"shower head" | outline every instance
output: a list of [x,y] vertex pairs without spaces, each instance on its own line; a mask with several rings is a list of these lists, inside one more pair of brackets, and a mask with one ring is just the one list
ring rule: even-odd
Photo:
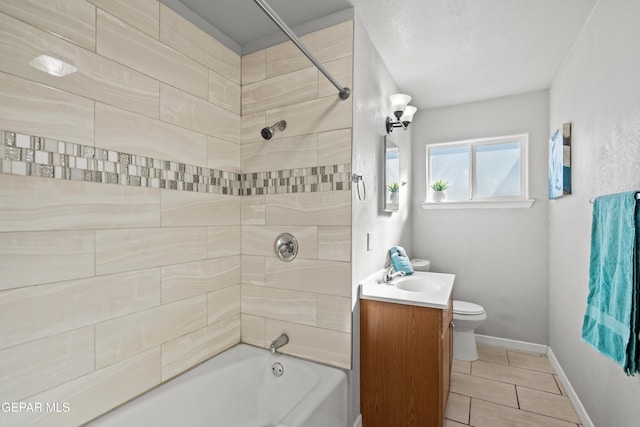
[[276,130],[281,131],[285,130],[287,125],[286,121],[282,120],[280,120],[270,127],[266,127],[261,130],[261,136],[266,140],[270,140],[273,136],[276,131]]

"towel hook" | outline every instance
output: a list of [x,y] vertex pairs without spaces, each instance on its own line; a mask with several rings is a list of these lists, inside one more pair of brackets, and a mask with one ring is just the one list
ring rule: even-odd
[[[356,185],[358,197],[359,200],[362,201],[366,200],[366,188],[364,180],[362,175],[359,175],[353,172],[352,177],[352,181],[357,184]],[[362,183],[363,190],[363,194],[361,198],[360,187],[360,183]]]

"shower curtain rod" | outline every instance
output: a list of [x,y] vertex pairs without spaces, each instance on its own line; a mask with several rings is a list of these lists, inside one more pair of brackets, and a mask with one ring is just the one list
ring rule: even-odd
[[348,87],[341,86],[309,50],[304,45],[287,25],[267,3],[265,0],[253,0],[287,36],[298,48],[325,76],[339,91],[339,96],[343,101],[349,98],[351,91]]

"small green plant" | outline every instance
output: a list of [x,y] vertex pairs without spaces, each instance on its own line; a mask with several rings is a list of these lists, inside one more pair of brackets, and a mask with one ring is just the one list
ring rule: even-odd
[[386,186],[387,190],[393,193],[398,192],[399,190],[399,186],[397,182],[394,182]]
[[431,188],[435,191],[443,191],[449,188],[451,186],[447,182],[441,179],[440,179],[431,184]]

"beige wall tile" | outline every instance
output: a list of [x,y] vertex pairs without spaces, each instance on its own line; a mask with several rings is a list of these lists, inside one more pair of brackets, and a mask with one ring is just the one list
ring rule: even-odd
[[351,227],[347,226],[320,226],[318,229],[318,258],[320,259],[342,261],[350,261],[351,257]]
[[[241,144],[252,142],[264,142],[264,140],[261,136],[261,129],[267,126],[266,121],[266,112],[260,112],[252,114],[242,114],[241,121]],[[268,124],[270,126],[276,122]],[[275,120],[279,121],[280,119]]]
[[241,221],[242,225],[264,225],[265,223],[266,200],[265,195],[258,195],[256,196],[243,196],[241,203]]
[[50,337],[0,351],[0,391],[3,401],[12,402],[17,402],[27,397],[74,379],[93,371],[94,367],[94,331],[92,326]]
[[261,286],[242,285],[242,312],[256,316],[264,317],[313,326],[317,326],[317,296],[313,293],[278,289]]
[[98,53],[146,74],[156,79],[174,86],[204,99],[208,98],[208,72],[206,68],[180,53],[117,18],[98,9],[97,16],[97,49]]
[[53,2],[34,0],[3,0],[0,4],[0,11],[15,18],[77,44],[89,50],[95,50],[95,7],[83,0],[64,0]]
[[161,120],[189,129],[232,142],[239,143],[240,133],[240,119],[239,115],[209,102],[167,85],[161,83],[160,98],[160,116]]
[[274,139],[339,129],[348,128],[352,126],[352,100],[351,96],[348,100],[342,100],[337,96],[332,96],[267,110],[266,118],[266,122],[270,125],[285,118],[287,122],[287,127],[286,131],[274,134]]
[[247,114],[301,102],[314,99],[318,97],[318,79],[317,70],[314,66],[297,71],[248,84],[242,86],[242,112]]
[[83,229],[137,227],[156,227],[160,225],[159,209],[160,199],[158,190],[141,188],[72,181],[10,175],[0,175],[0,231],[72,230]]
[[261,347],[266,347],[265,330],[265,318],[254,316],[246,314],[241,314],[241,339],[243,343],[249,344]]
[[350,264],[341,262],[299,259],[297,258],[290,262],[285,263],[274,257],[267,257],[266,262],[266,285],[270,287],[320,293],[324,294],[347,297],[351,296],[350,275]]
[[334,191],[332,192],[298,193],[267,195],[266,200],[266,225],[341,225],[348,226],[351,222],[351,193],[347,191]]
[[209,70],[209,101],[238,115],[241,113],[241,88],[239,84],[234,82],[215,72]]
[[207,324],[207,304],[205,294],[171,303],[101,323],[95,325],[95,342],[96,368],[98,369],[127,358],[191,332],[203,327]]
[[298,242],[298,258],[316,259],[318,254],[317,227],[313,226],[303,227],[279,226],[242,226],[242,251],[243,255],[258,255],[274,257],[274,244],[278,235],[287,232],[293,235]]
[[178,228],[135,229],[111,230],[96,230],[96,273],[100,275],[123,271],[128,271],[207,259],[207,235],[206,228],[200,227],[180,227]]
[[351,298],[339,297],[328,295],[323,295],[319,294],[317,297],[317,313],[318,315],[317,326],[321,328],[334,330],[349,333],[351,332]]
[[352,143],[351,129],[339,129],[341,130],[323,132],[319,134],[318,153],[318,159],[319,165],[346,164],[351,163]]
[[129,112],[100,103],[96,103],[96,124],[95,135],[96,147],[151,157],[158,159],[186,163],[206,167],[207,151],[207,140],[205,135],[176,126]]
[[90,231],[54,231],[50,232],[34,232],[0,233],[0,290],[45,283],[92,276],[95,272],[94,265],[94,233]]
[[93,146],[94,140],[94,102],[89,100],[0,72],[0,128],[33,135]]
[[242,85],[253,83],[262,80],[266,78],[266,52],[264,49],[253,53],[242,56],[241,61],[241,75]]
[[[305,45],[314,55],[322,63],[353,55],[353,21],[352,20],[302,36],[301,40]],[[310,61],[306,58],[292,42],[287,42],[266,49],[266,74],[267,78],[308,67],[312,65]]]
[[307,326],[278,320],[266,319],[266,340],[268,344],[282,333],[286,333],[289,337],[289,343],[279,349],[280,352],[297,356],[344,368],[351,369],[351,336],[350,334]]
[[160,269],[151,269],[117,274],[28,287],[0,292],[0,349],[79,328],[160,305]]
[[225,141],[220,139],[208,136],[207,139],[207,167],[209,168],[238,173],[241,173],[241,152],[240,145],[237,143]]
[[265,286],[266,284],[265,257],[261,256],[257,256],[241,255],[241,282],[245,284],[261,286]]
[[296,168],[318,166],[318,134],[309,134],[280,139],[246,144],[242,145],[242,172],[246,173]]
[[[0,70],[18,76],[78,95],[110,104],[151,117],[159,118],[159,83],[143,74],[59,38],[46,32],[30,26],[8,16],[0,14],[0,56],[4,59],[0,64]],[[44,53],[72,64],[78,71],[62,78],[50,75],[29,65],[30,61]]]
[[240,314],[215,323],[162,345],[162,380],[165,381],[210,358],[224,351],[240,342]]
[[208,301],[208,325],[240,314],[241,310],[241,288],[239,284],[230,287],[211,292],[207,295]]
[[174,226],[196,226],[219,225],[234,225],[240,223],[240,208],[241,202],[240,197],[234,196],[171,190],[161,190],[161,222],[163,227]]
[[74,425],[81,425],[159,384],[161,380],[161,351],[159,346],[143,353],[96,371],[44,392],[31,397],[29,401],[40,402],[68,402],[70,411],[66,413],[52,414],[44,411],[40,413],[0,414],[0,422],[4,425],[10,426],[41,425],[49,427],[64,427]]
[[240,283],[240,255],[226,257],[170,266],[162,267],[162,302],[163,304],[229,287]]
[[160,40],[180,52],[199,62],[215,72],[236,83],[240,84],[240,67],[241,61],[240,56],[206,33],[198,28],[164,5],[160,5],[161,22],[160,29]]
[[[323,64],[328,72],[344,87],[347,87],[353,90],[353,78],[352,80],[353,71],[352,56],[348,56],[334,61],[327,62]],[[333,96],[338,95],[338,90],[318,69],[318,97]]]
[[156,0],[87,0],[110,14],[115,16],[142,31],[157,39],[159,38],[159,2]]
[[241,226],[218,226],[216,227],[208,227],[207,240],[208,254],[208,258],[215,258],[233,255],[241,255]]

